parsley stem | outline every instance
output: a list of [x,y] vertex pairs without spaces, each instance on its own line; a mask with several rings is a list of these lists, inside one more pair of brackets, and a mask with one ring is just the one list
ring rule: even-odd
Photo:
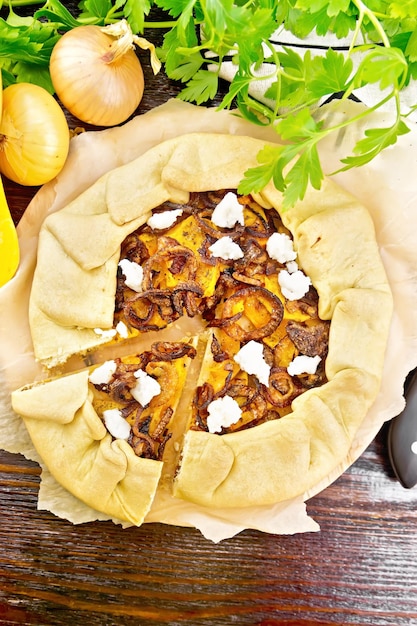
[[[7,6],[15,7],[28,6],[35,5],[39,5],[43,4],[42,0],[10,0],[7,2]],[[0,8],[2,8],[3,4],[4,3],[0,1]]]
[[357,8],[359,12],[358,23],[362,24],[364,16],[368,17],[368,18],[373,25],[380,36],[382,42],[385,47],[390,47],[390,42],[388,37],[385,31],[380,22],[373,11],[369,10],[367,6],[360,0],[352,0],[353,3]]

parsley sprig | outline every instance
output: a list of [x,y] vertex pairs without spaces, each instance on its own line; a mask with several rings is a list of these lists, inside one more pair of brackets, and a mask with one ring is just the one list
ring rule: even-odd
[[[51,90],[47,64],[52,47],[62,32],[81,24],[107,24],[125,17],[135,33],[145,33],[149,27],[166,29],[159,53],[169,77],[184,84],[179,97],[186,101],[202,104],[210,102],[220,91],[220,67],[225,58],[232,58],[237,72],[218,108],[223,109],[237,108],[241,116],[256,124],[272,125],[284,143],[264,148],[258,156],[259,165],[247,171],[239,189],[243,193],[260,190],[271,178],[283,193],[285,206],[289,207],[304,196],[308,184],[319,189],[324,176],[319,157],[318,144],[328,135],[358,121],[392,101],[395,113],[392,123],[384,127],[369,128],[342,162],[342,170],[362,166],[410,130],[408,117],[417,104],[405,110],[401,95],[411,79],[417,79],[417,0],[313,0],[132,0],[82,0],[76,17],[58,0],[48,0],[31,17],[19,18],[11,5],[8,20],[0,20],[0,65],[5,85],[17,79],[40,82]],[[375,105],[338,124],[326,126],[316,114],[321,103],[332,94],[338,94],[342,101],[359,88],[371,84],[381,88],[381,97]],[[301,39],[314,31],[320,35],[333,34],[340,38],[350,36],[351,45],[346,53],[329,48],[323,56],[314,56],[308,51],[303,54],[287,46],[277,51],[270,42],[271,35],[282,26]],[[265,94],[269,105],[252,98],[249,85],[266,77],[259,74],[260,64],[267,64],[270,85]],[[153,6],[167,18],[160,22],[149,20]],[[14,0],[15,4],[29,0]]]

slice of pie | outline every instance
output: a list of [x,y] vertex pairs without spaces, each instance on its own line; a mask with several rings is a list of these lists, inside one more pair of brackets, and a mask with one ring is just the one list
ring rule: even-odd
[[[327,180],[321,191],[307,190],[304,200],[285,213],[281,209],[281,196],[271,183],[258,194],[243,196],[236,191],[246,169],[254,164],[263,143],[249,137],[205,134],[189,134],[161,144],[133,162],[109,173],[65,208],[49,216],[42,227],[29,311],[35,355],[56,378],[13,392],[13,407],[24,419],[39,454],[59,483],[95,509],[139,525],[150,508],[157,489],[167,490],[172,496],[208,507],[242,507],[271,504],[302,494],[330,473],[345,458],[356,433],[379,390],[392,310],[392,299],[369,214],[351,195]],[[89,365],[88,369],[61,377],[61,373]]]
[[180,342],[158,342],[142,353],[105,362],[98,366],[62,377],[53,378],[41,384],[30,385],[13,394],[13,408],[22,416],[35,447],[55,478],[69,491],[97,510],[135,524],[141,524],[151,505],[161,477],[164,451],[178,435],[176,429],[181,422],[177,417],[178,406],[182,396],[188,369],[196,354],[196,340],[187,340]]

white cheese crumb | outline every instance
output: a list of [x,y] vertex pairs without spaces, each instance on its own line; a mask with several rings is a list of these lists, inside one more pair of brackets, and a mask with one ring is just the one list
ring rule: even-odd
[[109,409],[104,411],[103,412],[103,419],[107,429],[114,438],[119,439],[127,440],[130,434],[131,428],[129,424],[123,417],[121,413],[118,409]]
[[98,328],[94,328],[94,332],[98,335],[104,338],[109,339],[113,338],[116,334],[116,329],[109,329],[105,330]]
[[310,278],[304,274],[300,269],[290,274],[287,270],[281,270],[278,276],[278,280],[283,296],[291,301],[300,299],[308,292],[311,284]]
[[125,278],[125,283],[127,287],[138,293],[142,291],[143,271],[142,267],[137,263],[133,262],[128,259],[122,259],[119,263],[119,265]]
[[232,192],[228,192],[214,209],[211,220],[214,224],[220,227],[231,228],[237,223],[244,225],[244,219],[243,206],[239,202],[236,194]]
[[291,274],[297,271],[298,269],[298,265],[296,261],[290,261],[286,263],[286,268],[289,274]]
[[234,358],[241,368],[243,370],[249,374],[252,374],[256,376],[260,382],[269,387],[270,366],[266,362],[264,358],[263,345],[259,342],[251,340],[238,351]]
[[222,258],[226,260],[235,260],[241,258],[245,255],[239,245],[234,242],[229,236],[219,238],[214,244],[212,244],[209,248],[213,256]]
[[152,228],[157,230],[160,229],[164,229],[168,228],[173,225],[178,217],[182,215],[183,211],[182,209],[178,209],[174,210],[165,211],[160,213],[156,213],[147,220],[147,224]]
[[88,378],[90,382],[95,385],[108,384],[116,370],[117,365],[114,360],[108,360],[98,367],[92,371]]
[[212,433],[221,432],[222,429],[238,422],[241,417],[242,412],[237,402],[231,397],[226,395],[211,402],[208,406],[208,413],[207,424],[209,432]]
[[285,233],[280,233],[276,232],[271,235],[267,241],[266,248],[268,253],[271,258],[283,264],[289,261],[294,261],[297,255],[294,249],[292,239]]
[[131,393],[135,400],[144,408],[153,398],[161,393],[161,388],[157,380],[150,376],[143,370],[138,369],[134,374],[138,381],[134,388],[131,389]]
[[319,364],[321,360],[321,357],[317,355],[312,357],[304,355],[299,355],[294,358],[292,362],[288,365],[287,369],[288,373],[292,376],[304,373],[311,374],[315,373]]
[[116,327],[116,331],[121,337],[125,339],[128,338],[129,332],[127,327],[125,323],[121,320],[117,323]]

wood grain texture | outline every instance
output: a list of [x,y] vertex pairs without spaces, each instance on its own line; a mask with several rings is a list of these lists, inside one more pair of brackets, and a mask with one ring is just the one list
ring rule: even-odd
[[[405,490],[396,482],[388,462],[385,427],[358,461],[332,485],[308,502],[308,513],[320,524],[321,532],[290,536],[274,536],[246,530],[233,539],[216,544],[206,541],[197,530],[156,524],[125,530],[108,522],[73,525],[37,508],[39,467],[19,456],[0,451],[0,625],[60,626],[86,624],[90,626],[136,626],[142,624],[180,626],[229,626],[233,624],[257,626],[349,625],[390,626],[417,625],[417,489]],[[146,90],[138,115],[176,95],[180,88],[163,75],[153,77],[143,53]],[[23,188],[4,179],[6,193],[16,224],[37,189]],[[74,128],[80,123],[68,115],[70,126]],[[161,33],[155,33],[154,41],[160,41]]]
[[417,623],[416,507],[417,491],[405,490],[395,481],[386,463],[385,434],[384,429],[362,457],[331,486],[308,503],[308,511],[321,526],[321,532],[291,536],[272,536],[246,530],[231,540],[216,544],[206,541],[197,530],[154,524],[126,530],[107,522],[75,526],[48,513],[36,510],[38,467],[17,455],[0,453],[0,624],[78,624],[87,619],[89,625],[138,624],[185,624],[212,626],[231,624],[272,626],[276,624],[316,624],[411,625]]

